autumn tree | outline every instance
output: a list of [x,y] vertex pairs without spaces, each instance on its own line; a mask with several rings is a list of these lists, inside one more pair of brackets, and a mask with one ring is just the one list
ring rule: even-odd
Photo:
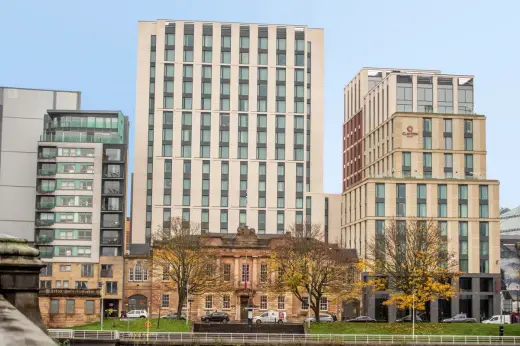
[[398,309],[414,308],[418,310],[425,310],[425,303],[438,298],[445,299],[452,298],[455,294],[454,280],[458,278],[458,264],[454,253],[448,251],[446,235],[437,227],[437,221],[412,219],[407,221],[388,220],[386,226],[378,230],[374,238],[367,244],[366,259],[364,270],[368,272],[369,278],[364,284],[376,290],[385,290],[389,292],[389,299],[384,303],[388,305],[395,304]]
[[169,222],[155,232],[153,239],[153,259],[154,265],[161,269],[164,280],[168,282],[170,288],[177,291],[178,296],[177,317],[180,318],[183,304],[186,300],[188,295],[201,295],[212,292],[220,292],[226,288],[217,261],[217,254],[210,246],[206,246],[200,232],[200,226],[196,223],[184,221],[180,218],[172,218]]
[[282,294],[289,291],[301,302],[307,304],[314,313],[317,322],[319,322],[320,308],[320,301],[325,296],[332,301],[337,300],[347,300],[357,296],[357,288],[355,279],[357,260],[356,256],[352,256],[352,251],[347,249],[341,249],[336,245],[326,244],[323,240],[323,235],[319,224],[296,224],[289,227],[286,235],[280,245],[276,246],[271,250],[269,264],[272,274],[266,288],[271,294]]

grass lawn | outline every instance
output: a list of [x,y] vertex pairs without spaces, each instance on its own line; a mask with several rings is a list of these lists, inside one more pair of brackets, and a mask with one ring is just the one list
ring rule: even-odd
[[[105,319],[104,321],[103,330],[135,331],[136,332],[145,332],[147,329],[145,324],[148,319],[138,318],[129,322],[116,319]],[[181,321],[177,320],[161,319],[159,328],[157,328],[157,319],[151,319],[150,332],[187,332],[191,329],[186,325],[186,321],[182,320]],[[80,330],[100,330],[101,326],[100,321],[96,323],[74,327],[71,329]]]
[[[316,334],[408,334],[412,334],[412,323],[351,323],[337,322],[335,323],[320,323],[311,325],[311,333]],[[417,323],[415,326],[415,333],[419,335],[475,335],[498,336],[499,330],[499,324],[461,323]],[[506,324],[504,327],[504,336],[520,336],[520,324]]]

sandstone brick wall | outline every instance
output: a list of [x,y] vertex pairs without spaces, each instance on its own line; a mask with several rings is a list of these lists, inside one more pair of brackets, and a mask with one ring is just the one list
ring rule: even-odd
[[[40,309],[43,320],[47,328],[68,328],[93,323],[100,321],[100,298],[77,298],[69,297],[71,298],[59,297],[54,298],[44,297],[40,297],[39,300]],[[50,304],[51,299],[59,300],[59,313],[55,314],[50,313]],[[66,314],[66,301],[67,299],[75,300],[75,308],[73,314]],[[85,302],[88,300],[93,300],[95,304],[94,314],[87,314],[85,310]]]

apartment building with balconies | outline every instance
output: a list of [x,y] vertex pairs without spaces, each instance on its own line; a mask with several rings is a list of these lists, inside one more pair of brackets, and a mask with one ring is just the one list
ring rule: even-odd
[[[87,111],[49,110],[45,116],[43,134],[38,145],[35,232],[35,243],[39,248],[42,260],[48,265],[41,271],[41,288],[47,292],[44,299],[51,299],[45,305],[50,309],[45,315],[57,319],[64,311],[60,311],[60,297],[74,297],[74,290],[101,289],[97,297],[93,295],[91,300],[97,301],[104,296],[104,310],[120,311],[120,302],[122,298],[122,282],[124,246],[124,232],[126,216],[127,158],[129,125],[128,118],[118,111]],[[54,298],[53,293],[59,294]]]
[[[366,257],[367,244],[384,236],[385,224],[394,220],[398,223],[410,220],[435,220],[449,251],[457,256],[462,275],[457,285],[458,295],[449,301],[434,301],[428,308],[429,317],[433,322],[461,312],[478,319],[500,313],[500,256],[499,181],[488,179],[486,171],[486,117],[475,112],[474,101],[474,76],[444,74],[436,70],[416,70],[373,68],[363,68],[345,87],[345,110],[343,138],[343,190],[341,206],[341,243],[344,247],[357,249],[360,258]],[[387,308],[381,303],[388,297],[384,291],[365,298],[364,310],[372,317],[393,321],[401,312]]]

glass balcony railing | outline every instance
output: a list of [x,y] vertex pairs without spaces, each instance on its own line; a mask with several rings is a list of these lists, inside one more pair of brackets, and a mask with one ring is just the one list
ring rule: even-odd
[[64,142],[87,143],[94,143],[117,144],[123,144],[123,139],[120,137],[92,136],[93,135],[77,136],[57,136],[50,134],[40,136],[40,142]]
[[38,158],[41,159],[55,159],[57,156],[57,152],[50,152],[52,153],[46,152],[41,152],[38,154]]
[[102,237],[101,239],[101,243],[105,245],[121,245],[122,242],[120,238],[116,237]]
[[35,225],[40,227],[44,226],[50,226],[54,224],[56,222],[53,220],[39,220],[37,219],[35,223],[37,224]]
[[37,204],[37,208],[40,209],[51,209],[55,207],[55,202],[38,202]]
[[51,187],[45,186],[39,186],[37,189],[38,192],[41,193],[50,193],[55,192],[56,188],[55,186]]
[[43,176],[52,176],[56,175],[56,169],[38,169],[38,175]]
[[102,227],[105,228],[121,228],[121,222],[117,221],[103,221],[102,223]]
[[105,172],[104,175],[105,178],[123,178],[123,174],[120,172]]
[[115,195],[122,194],[122,190],[118,189],[114,189],[106,188],[104,189],[103,190],[103,194],[108,195]]
[[120,205],[114,204],[109,204],[107,205],[102,205],[102,211],[121,211],[123,210],[123,206],[119,204]]
[[37,241],[40,244],[46,244],[50,243],[54,240],[52,236],[44,234],[38,236]]
[[40,258],[53,258],[53,252],[51,251],[40,251]]

